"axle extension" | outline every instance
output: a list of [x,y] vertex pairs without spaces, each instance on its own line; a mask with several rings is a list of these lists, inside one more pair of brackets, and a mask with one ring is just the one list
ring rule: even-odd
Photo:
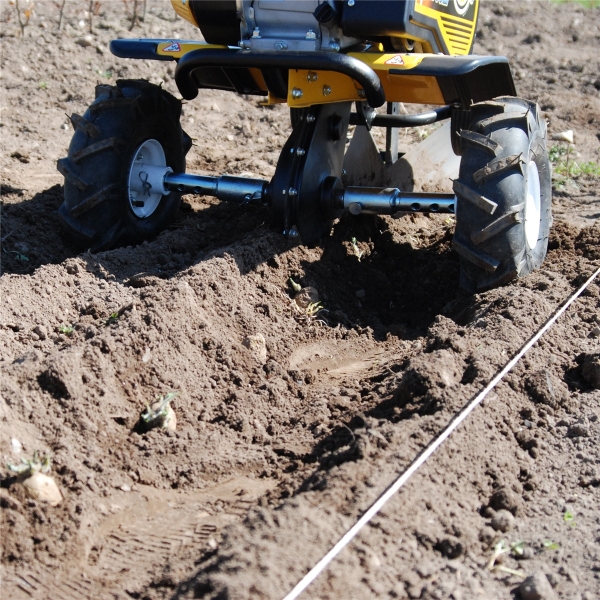
[[394,214],[398,212],[411,212],[454,213],[456,198],[454,194],[442,193],[428,193],[402,192],[396,188],[380,188],[352,187],[344,188],[340,179],[335,177],[327,177],[323,183],[321,190],[321,200],[323,208],[331,214],[347,209],[352,215],[367,214]]
[[[396,188],[343,187],[341,180],[336,177],[327,177],[322,184],[320,190],[320,210],[324,218],[332,218],[347,209],[352,215],[365,214],[393,214],[399,212],[411,212],[454,213],[456,199],[453,194],[441,193],[424,193],[402,192]],[[240,204],[257,201],[270,206],[272,184],[265,180],[224,175],[219,177],[185,174],[175,174],[164,168],[162,179],[164,189],[168,191],[172,190],[199,195],[213,196],[220,200]]]

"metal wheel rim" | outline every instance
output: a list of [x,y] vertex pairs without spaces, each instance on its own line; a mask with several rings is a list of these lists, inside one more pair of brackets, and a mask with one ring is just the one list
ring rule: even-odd
[[[151,139],[142,143],[137,149],[133,155],[132,162],[130,166],[128,180],[128,199],[130,209],[136,217],[142,219],[150,217],[156,210],[163,196],[162,192],[153,192],[149,190],[141,193],[135,189],[139,187],[139,181],[144,182],[144,173],[148,181],[148,175],[144,171],[144,165],[163,167],[167,168],[166,158],[164,150],[161,144],[157,140]],[[138,204],[143,201],[143,205]]]
[[525,201],[524,214],[525,222],[524,226],[526,240],[529,248],[532,249],[537,245],[541,226],[541,203],[540,180],[538,168],[534,161],[530,161],[527,166],[527,191]]

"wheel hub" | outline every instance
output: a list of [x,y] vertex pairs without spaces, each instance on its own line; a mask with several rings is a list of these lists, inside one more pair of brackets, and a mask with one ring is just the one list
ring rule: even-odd
[[531,250],[536,246],[538,241],[541,223],[541,204],[540,179],[538,169],[535,162],[532,159],[527,166],[527,191],[524,210],[525,224],[525,233],[527,244]]
[[128,195],[130,208],[134,215],[140,219],[147,218],[155,212],[163,196],[168,195],[170,191],[164,187],[164,179],[166,175],[173,172],[171,168],[166,166],[166,159],[163,147],[157,140],[151,139],[142,143],[134,153],[129,172],[128,183]]

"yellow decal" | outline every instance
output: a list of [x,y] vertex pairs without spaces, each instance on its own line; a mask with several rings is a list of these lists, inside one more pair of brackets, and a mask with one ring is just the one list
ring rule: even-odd
[[362,53],[350,53],[347,55],[356,58],[366,64],[376,71],[381,70],[397,69],[408,70],[412,69],[418,66],[428,54],[413,54],[397,53],[393,54],[389,53],[384,54],[368,52]]
[[168,56],[179,59],[189,52],[199,49],[222,48],[227,48],[227,46],[217,45],[213,45],[198,41],[191,41],[172,40],[168,41],[160,42],[157,47],[157,54],[163,56]]

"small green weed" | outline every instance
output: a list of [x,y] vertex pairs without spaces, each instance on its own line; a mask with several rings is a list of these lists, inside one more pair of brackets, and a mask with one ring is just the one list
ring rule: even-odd
[[289,281],[292,288],[295,292],[300,292],[302,288],[301,284],[296,283],[290,276]]
[[167,428],[169,422],[173,417],[173,411],[170,405],[171,401],[181,393],[177,391],[175,392],[170,392],[163,396],[159,396],[156,401],[152,406],[148,405],[142,414],[141,419],[148,428],[158,427]]
[[549,158],[553,168],[553,178],[557,186],[562,186],[571,180],[575,179],[583,175],[590,177],[600,177],[600,164],[593,162],[586,162],[580,163],[570,159],[571,146],[558,144],[549,149]]
[[509,551],[509,545],[505,539],[502,539],[494,545],[492,555],[489,560],[487,566],[488,570],[492,570],[495,568],[497,559],[503,554]]
[[10,463],[7,463],[7,468],[12,472],[20,476],[29,476],[36,472],[46,473],[50,471],[51,460],[49,455],[39,455],[37,450],[33,453],[33,458],[29,460],[21,458],[21,464],[14,465]]
[[[573,0],[585,8],[592,8],[600,6],[600,0]],[[554,3],[561,4],[574,1],[572,0],[552,0]]]
[[112,70],[108,70],[104,71],[100,69],[97,69],[96,72],[99,76],[104,78],[109,79],[113,77],[113,72]]
[[354,253],[360,263],[360,261],[364,254],[364,252],[359,249],[357,241],[355,237],[352,237],[351,242],[351,243]]
[[116,323],[121,315],[119,312],[113,312],[109,317],[106,322],[106,325],[109,325],[113,323]]
[[309,317],[313,317],[317,315],[323,308],[321,302],[312,302],[310,303],[309,303],[306,309],[306,313]]
[[575,526],[576,525],[575,521],[575,517],[571,511],[567,509],[563,514],[563,518],[564,522],[570,524],[571,526]]
[[511,542],[510,547],[512,552],[515,557],[519,557],[523,556],[525,547],[525,542],[523,541],[519,541],[515,542]]
[[509,568],[501,564],[496,564],[501,555],[511,552],[515,558],[523,556],[525,544],[523,541],[519,541],[508,543],[506,539],[502,539],[494,545],[492,554],[487,565],[488,570],[493,571],[500,571],[522,578],[526,577],[523,572]]
[[544,539],[543,544],[544,549],[549,550],[557,550],[561,547],[560,546],[559,544],[550,540],[545,540]]
[[42,80],[40,80],[38,84],[38,89],[45,90],[48,88],[48,84],[46,81]]
[[7,251],[4,251],[10,254],[14,254],[16,259],[20,261],[29,262],[29,257],[17,251],[11,250]]
[[59,327],[59,332],[65,335],[70,336],[71,336],[74,331],[74,326],[71,326],[63,325]]

